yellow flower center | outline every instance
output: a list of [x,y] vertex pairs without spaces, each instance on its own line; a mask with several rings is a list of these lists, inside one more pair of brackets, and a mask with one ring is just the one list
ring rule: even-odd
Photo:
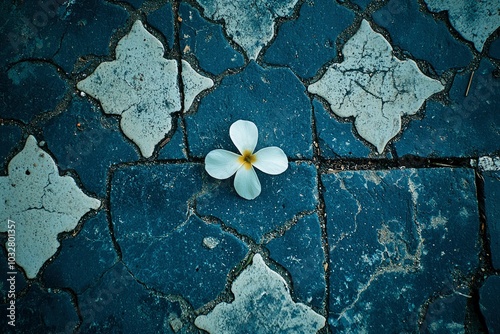
[[249,151],[250,150],[245,150],[242,155],[238,158],[239,162],[247,169],[250,169],[252,165],[256,160],[256,156]]

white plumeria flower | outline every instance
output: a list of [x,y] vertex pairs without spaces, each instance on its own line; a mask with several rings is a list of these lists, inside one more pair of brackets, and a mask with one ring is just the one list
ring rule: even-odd
[[261,193],[261,185],[253,166],[268,174],[275,175],[283,173],[288,167],[288,160],[282,149],[275,147],[267,147],[253,153],[258,140],[258,130],[256,126],[253,122],[242,120],[238,120],[230,126],[230,138],[241,154],[241,155],[222,149],[217,149],[208,153],[205,159],[205,168],[209,175],[217,179],[225,179],[230,177],[236,173],[234,181],[234,186],[237,193],[242,197],[249,200],[256,198]]

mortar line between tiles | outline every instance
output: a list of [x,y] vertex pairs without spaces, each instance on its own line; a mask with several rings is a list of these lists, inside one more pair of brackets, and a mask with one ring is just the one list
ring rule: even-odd
[[[317,131],[315,110],[311,98],[311,121],[312,135],[313,159],[315,163],[317,175],[316,176],[316,185],[318,196],[318,204],[316,209],[321,231],[321,246],[323,251],[324,257],[323,269],[325,284],[325,293],[323,303],[323,310],[325,319],[328,319],[330,298],[330,274],[329,265],[330,261],[329,252],[328,234],[326,220],[326,206],[323,193],[324,187],[321,180],[322,172],[321,150],[319,143]],[[326,325],[325,326],[327,334],[330,332],[330,326]]]
[[179,88],[181,108],[179,113],[180,123],[182,129],[183,135],[183,142],[185,149],[185,154],[188,160],[191,161],[191,157],[187,135],[187,131],[185,117],[186,109],[185,111],[184,96],[184,84],[182,76],[183,69],[182,68],[182,52],[180,46],[180,29],[181,21],[179,21],[180,16],[179,11],[180,1],[176,0],[172,2],[172,10],[174,18],[174,33],[173,50],[176,57],[177,63],[177,80]]
[[474,323],[486,333],[488,327],[480,309],[479,291],[486,278],[494,273],[492,262],[490,244],[488,236],[488,225],[485,208],[486,200],[484,185],[484,177],[476,168],[475,173],[476,198],[478,207],[478,214],[479,224],[478,229],[480,248],[478,256],[478,267],[472,278],[472,281],[470,285],[470,294],[472,298],[468,300],[466,308],[467,312],[466,317],[468,323]]

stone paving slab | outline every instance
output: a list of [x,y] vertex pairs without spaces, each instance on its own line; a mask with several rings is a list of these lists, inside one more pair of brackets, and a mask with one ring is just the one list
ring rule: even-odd
[[[494,333],[498,331],[497,308],[500,292],[500,7],[498,1],[432,0],[230,0],[29,0],[1,2],[0,74],[0,333],[438,333]],[[230,133],[230,126],[240,119],[254,123],[258,134]],[[206,154],[223,149],[231,152],[206,169]],[[260,193],[250,201],[237,194],[255,189],[257,180]],[[259,149],[274,146],[274,154]]]

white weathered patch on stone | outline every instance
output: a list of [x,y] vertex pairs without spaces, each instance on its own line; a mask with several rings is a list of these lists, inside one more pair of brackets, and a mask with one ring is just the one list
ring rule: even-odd
[[217,247],[220,242],[217,238],[211,237],[205,237],[203,240],[203,245],[208,248],[211,249],[215,249],[213,248]]
[[401,129],[401,117],[405,115],[411,115],[416,113],[428,97],[440,91],[444,88],[441,83],[422,74],[414,61],[410,60],[401,61],[393,56],[391,46],[383,36],[373,31],[367,21],[363,20],[357,33],[343,46],[344,62],[331,65],[319,81],[310,85],[307,91],[321,96],[329,102],[333,112],[341,117],[355,117],[354,124],[360,136],[375,146],[380,154],[384,150],[385,146]]
[[479,51],[482,51],[484,44],[487,39],[500,25],[500,2],[497,0],[462,1],[452,0],[425,0],[428,7],[432,12],[448,11],[450,21],[454,28],[466,39],[474,43],[475,48]]
[[[171,113],[181,110],[181,96],[178,83],[178,68],[176,60],[168,60],[163,57],[164,48],[160,41],[147,31],[140,21],[136,21],[129,33],[120,40],[116,48],[116,60],[100,64],[91,76],[77,83],[77,88],[99,100],[105,113],[121,115],[120,126],[125,135],[133,141],[139,148],[143,157],[149,157],[153,154],[155,146],[164,138],[171,128],[172,124]],[[190,68],[184,79],[189,83],[185,88],[184,94],[190,105],[195,96],[208,85],[206,80]]]
[[484,157],[479,157],[478,163],[479,167],[480,170],[485,171],[500,171],[500,157],[496,157],[482,156]]
[[23,150],[12,159],[8,166],[8,176],[0,177],[0,232],[7,232],[9,219],[15,223],[15,253],[16,263],[24,269],[28,278],[34,278],[44,263],[55,254],[59,245],[57,238],[59,233],[72,231],[77,225],[81,217],[91,209],[99,209],[100,201],[84,194],[78,187],[72,177],[59,175],[55,162],[47,153],[38,147],[36,140],[33,136],[29,136]]
[[224,20],[226,33],[239,45],[244,49],[248,57],[255,60],[258,56],[262,48],[273,38],[274,32],[274,21],[279,17],[283,17],[291,15],[298,0],[261,0],[257,1],[239,0],[196,0],[204,9],[204,15],[214,20]]
[[292,300],[286,283],[281,276],[267,267],[260,255],[256,254],[253,259],[253,263],[242,272],[234,281],[231,289],[235,297],[234,301],[230,304],[224,303],[219,304],[207,315],[198,316],[195,320],[196,326],[207,331],[212,334],[251,333],[315,333],[325,325],[325,318],[315,312],[307,306],[301,303],[296,303]]
[[182,59],[182,77],[184,89],[184,110],[187,111],[191,106],[196,96],[202,91],[212,87],[214,85],[213,81],[209,78],[203,76],[198,73],[193,69],[189,63]]

